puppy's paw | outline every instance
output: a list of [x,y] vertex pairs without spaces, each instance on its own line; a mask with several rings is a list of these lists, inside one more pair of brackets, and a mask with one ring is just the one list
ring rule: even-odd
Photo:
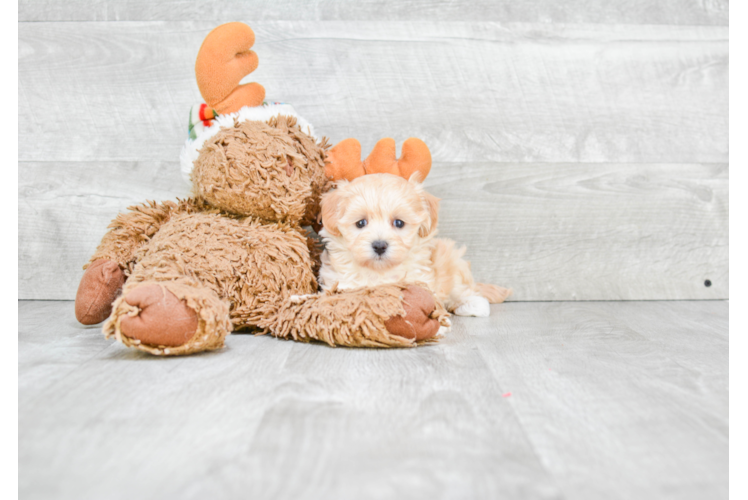
[[440,326],[440,327],[437,333],[437,336],[443,336],[450,332],[451,332],[451,325],[449,326]]
[[313,294],[306,294],[302,295],[294,295],[290,296],[289,301],[293,304],[299,304],[305,301],[309,298],[313,296]]
[[481,296],[470,296],[462,305],[461,305],[454,310],[454,314],[460,316],[487,317],[490,315],[490,306],[488,300]]

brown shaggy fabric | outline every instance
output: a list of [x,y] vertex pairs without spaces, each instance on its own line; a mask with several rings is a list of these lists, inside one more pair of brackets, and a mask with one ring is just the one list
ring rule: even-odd
[[235,122],[233,127],[226,127],[205,142],[192,172],[193,190],[196,196],[227,212],[245,216],[253,216],[268,222],[303,222],[309,207],[319,203],[319,196],[324,184],[324,160],[326,141],[321,145],[316,144],[312,138],[300,130],[294,118],[282,116],[271,119],[268,123],[256,121]]
[[307,239],[296,227],[281,223],[265,225],[254,219],[233,219],[217,214],[189,214],[176,217],[162,227],[149,243],[134,255],[138,262],[127,284],[149,280],[158,281],[170,281],[186,276],[194,279],[231,304],[230,315],[236,329],[256,326],[260,320],[273,315],[286,295],[314,293],[317,287],[307,246]]
[[128,207],[129,212],[121,213],[110,223],[109,230],[103,238],[97,249],[83,269],[87,269],[95,260],[106,259],[116,262],[125,270],[125,274],[129,275],[134,265],[134,255],[137,249],[146,244],[171,217],[177,214],[208,212],[216,213],[219,211],[207,205],[203,200],[190,199],[166,202],[159,203],[150,200],[143,204]]
[[319,271],[321,267],[321,256],[324,250],[324,245],[319,236],[315,237],[314,233],[307,232],[307,245],[312,263],[312,271],[316,277],[319,275]]
[[[270,330],[274,336],[303,342],[320,341],[332,346],[365,347],[409,347],[437,341],[434,337],[419,341],[414,338],[408,338],[391,334],[384,324],[390,318],[406,315],[403,299],[403,290],[413,285],[390,285],[339,292],[335,288],[319,294],[288,299],[277,315],[261,323]],[[449,315],[436,300],[436,308],[430,316],[444,326],[449,324],[447,319]]]
[[[317,288],[305,236],[297,227],[282,223],[265,225],[254,219],[233,218],[216,213],[179,214],[162,225],[157,233],[134,253],[133,258],[137,263],[123,290],[123,296],[114,303],[114,311],[104,326],[105,334],[116,338],[127,345],[155,354],[166,355],[186,354],[220,348],[226,335],[233,329],[256,328],[260,320],[273,316],[287,295],[314,293]],[[155,283],[165,287],[195,311],[200,319],[197,333],[188,343],[178,347],[145,344],[123,332],[121,316],[137,316],[141,310],[126,302],[129,292],[141,284]]]
[[296,119],[292,117],[280,116],[269,119],[268,125],[286,133],[296,142],[297,149],[309,163],[309,170],[312,193],[310,198],[307,202],[307,209],[304,216],[299,225],[313,225],[319,213],[320,196],[329,189],[329,180],[325,173],[325,158],[330,145],[328,138],[323,137],[318,144],[296,124]]

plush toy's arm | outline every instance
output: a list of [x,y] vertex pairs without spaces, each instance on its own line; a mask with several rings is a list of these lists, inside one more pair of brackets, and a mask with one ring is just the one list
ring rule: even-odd
[[84,267],[85,271],[78,288],[75,304],[76,317],[82,324],[95,324],[104,320],[111,313],[111,304],[119,293],[134,265],[136,251],[151,239],[165,222],[175,215],[181,213],[188,213],[208,210],[203,201],[191,199],[176,202],[168,201],[161,203],[152,202],[130,207],[128,212],[119,214],[112,222],[97,249]]
[[427,289],[417,285],[382,285],[382,286],[345,291],[331,290],[317,295],[295,296],[288,298],[277,315],[262,325],[274,336],[305,342],[314,340],[324,342],[332,346],[367,347],[411,347],[419,344],[435,342],[440,326],[449,326],[448,313]]

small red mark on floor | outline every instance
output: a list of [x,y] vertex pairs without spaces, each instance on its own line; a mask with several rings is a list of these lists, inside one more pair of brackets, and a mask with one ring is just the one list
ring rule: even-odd
[[507,398],[505,397],[509,397],[513,394],[511,392],[507,392],[502,395],[502,397]]

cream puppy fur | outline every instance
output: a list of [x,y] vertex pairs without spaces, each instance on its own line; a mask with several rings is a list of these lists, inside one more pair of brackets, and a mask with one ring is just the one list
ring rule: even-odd
[[503,288],[475,282],[468,262],[463,259],[466,248],[457,249],[453,240],[436,238],[439,200],[425,191],[415,174],[411,180],[389,174],[368,174],[350,181],[337,181],[337,188],[323,195],[321,203],[321,216],[324,227],[320,233],[325,244],[325,250],[321,256],[320,285],[324,291],[337,284],[339,290],[399,282],[420,282],[426,284],[449,311],[461,316],[488,316],[490,312],[489,303],[501,303],[512,291]]

